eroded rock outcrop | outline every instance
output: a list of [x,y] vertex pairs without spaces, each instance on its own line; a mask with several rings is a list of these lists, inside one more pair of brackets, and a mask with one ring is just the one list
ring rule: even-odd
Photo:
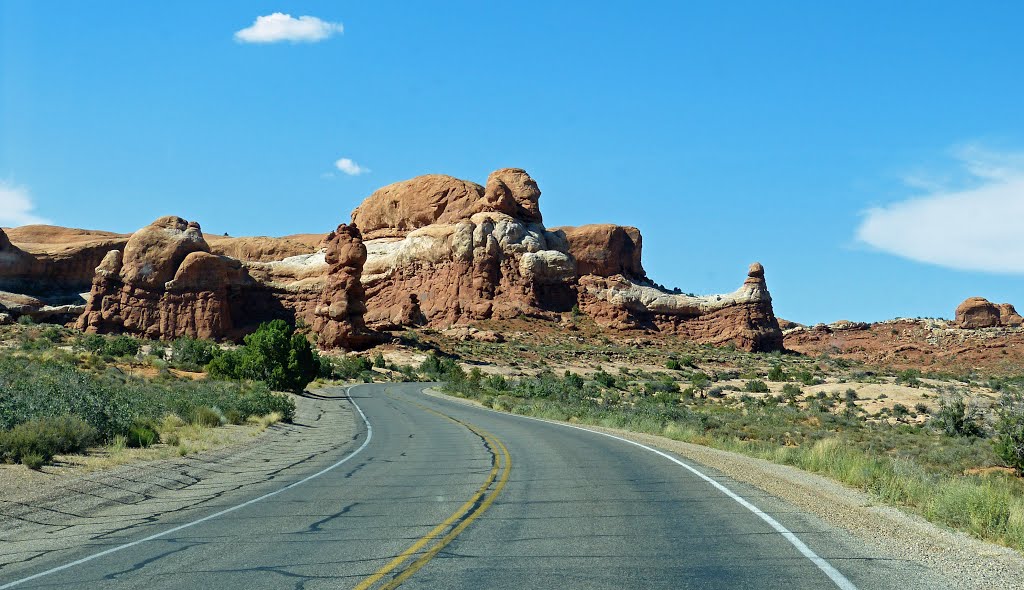
[[995,304],[982,297],[971,297],[960,304],[955,310],[955,322],[958,327],[965,329],[977,329],[999,327],[1020,327],[1024,320],[1010,303]]
[[318,343],[322,348],[357,347],[374,342],[374,336],[367,331],[364,324],[365,304],[365,293],[360,281],[363,267],[367,257],[367,250],[363,244],[359,230],[353,226],[342,224],[326,238],[325,260],[329,268],[324,289],[314,313],[313,330],[318,336]]
[[91,332],[126,332],[150,338],[172,338],[184,335],[202,338],[222,338],[229,333],[232,327],[228,298],[228,286],[239,282],[242,267],[237,260],[211,254],[198,224],[172,215],[159,219],[132,235],[122,252],[115,250],[109,252],[96,269],[89,301],[77,324],[77,328]]
[[507,168],[490,174],[486,187],[445,176],[433,175],[396,183],[375,192],[353,212],[353,223],[365,234],[368,257],[361,279],[367,294],[367,322],[388,326],[414,317],[429,325],[447,326],[460,321],[515,317],[519,315],[543,316],[570,309],[575,302],[574,285],[576,269],[563,233],[545,230],[539,208],[540,191],[533,179],[522,169]]
[[326,250],[271,260],[270,252],[291,253],[296,246],[275,244],[272,238],[254,238],[242,243],[249,257],[264,259],[241,261],[232,257],[213,253],[198,224],[169,215],[134,233],[122,251],[110,251],[96,268],[89,302],[76,326],[90,332],[125,332],[152,338],[173,338],[184,335],[210,339],[236,338],[255,329],[259,323],[279,318],[316,327],[323,334],[322,347],[359,347],[371,340],[362,323],[362,293],[358,278],[365,255],[358,232],[344,232],[344,226],[329,237]]
[[5,311],[14,317],[26,315],[37,321],[63,322],[72,320],[83,311],[85,302],[82,293],[89,290],[94,269],[110,249],[123,249],[128,237],[113,233],[43,225],[31,225],[0,231],[0,313]]
[[678,335],[697,342],[721,345],[731,343],[746,350],[759,351],[781,350],[783,346],[782,332],[773,312],[770,295],[764,277],[764,269],[758,262],[750,266],[747,278],[738,290],[730,294],[695,296],[669,292],[649,282],[639,282],[621,274],[609,276],[587,275],[579,277],[579,298],[581,310],[594,318],[599,324],[621,329],[647,329]]
[[556,228],[552,231],[561,231],[566,236],[580,276],[591,275],[606,277],[618,275],[636,279],[645,279],[646,275],[641,263],[642,239],[640,231],[634,227],[605,224],[593,224],[585,226]]

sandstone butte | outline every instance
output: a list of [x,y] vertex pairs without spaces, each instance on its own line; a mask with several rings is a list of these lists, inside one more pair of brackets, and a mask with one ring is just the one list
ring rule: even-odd
[[667,291],[648,279],[641,263],[642,237],[637,228],[605,224],[548,229],[543,225],[538,184],[522,169],[508,168],[490,173],[485,186],[443,175],[427,175],[389,185],[374,192],[353,212],[350,221],[329,234],[304,234],[284,238],[204,236],[199,224],[174,216],[162,217],[131,235],[30,225],[0,233],[0,312],[60,318],[88,332],[125,333],[163,339],[186,335],[218,339],[238,339],[264,321],[279,318],[309,326],[322,348],[362,348],[383,340],[382,331],[418,325],[447,328],[480,320],[524,317],[555,321],[575,307],[609,329],[671,333],[700,343],[733,344],[748,350],[780,350],[784,342],[760,264],[752,264],[742,286],[734,293],[696,297]]

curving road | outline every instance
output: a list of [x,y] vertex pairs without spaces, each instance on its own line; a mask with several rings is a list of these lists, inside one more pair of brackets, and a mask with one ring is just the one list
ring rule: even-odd
[[357,411],[363,425],[357,437],[287,471],[282,478],[248,487],[207,510],[176,521],[173,514],[141,532],[132,528],[0,572],[0,588],[205,588],[254,590],[260,588],[509,588],[777,588],[782,589],[943,587],[928,571],[872,553],[854,539],[764,493],[670,455],[598,433],[490,411],[425,394],[419,384],[372,384],[352,387],[350,403],[342,387],[318,391],[340,412]]

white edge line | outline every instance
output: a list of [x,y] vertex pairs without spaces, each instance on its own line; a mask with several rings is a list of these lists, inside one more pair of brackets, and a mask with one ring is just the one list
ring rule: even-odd
[[688,464],[662,451],[632,440],[611,434],[579,426],[546,419],[503,412],[480,406],[474,407],[507,416],[511,416],[579,430],[615,439],[647,450],[663,457],[686,469],[706,482],[759,517],[788,541],[803,555],[813,563],[842,590],[858,590],[855,585],[825,559],[819,556],[792,532],[771,516],[727,487]]
[[301,485],[337,468],[348,461],[364,449],[372,439],[372,426],[359,406],[350,395],[351,389],[360,385],[354,385],[346,389],[346,396],[355,408],[365,424],[367,431],[367,437],[360,447],[337,462],[307,477],[276,490],[234,506],[138,540],[110,548],[66,564],[43,571],[24,578],[0,585],[0,590],[12,588],[26,582],[47,576],[85,563],[171,534],[219,517],[264,500]]

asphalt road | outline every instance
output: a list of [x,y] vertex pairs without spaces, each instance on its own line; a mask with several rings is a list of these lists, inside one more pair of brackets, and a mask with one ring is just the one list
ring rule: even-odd
[[[783,588],[788,589],[937,587],[926,571],[868,550],[847,535],[771,496],[696,465],[597,433],[489,411],[423,394],[417,384],[357,385],[350,393],[367,421],[353,441],[289,471],[286,476],[222,499],[205,514],[190,513],[187,520],[167,519],[141,532],[132,529],[40,558],[0,575],[0,588],[195,588],[255,590],[261,588],[478,588]],[[319,391],[320,395],[336,398],[339,412],[349,407],[342,388]]]

